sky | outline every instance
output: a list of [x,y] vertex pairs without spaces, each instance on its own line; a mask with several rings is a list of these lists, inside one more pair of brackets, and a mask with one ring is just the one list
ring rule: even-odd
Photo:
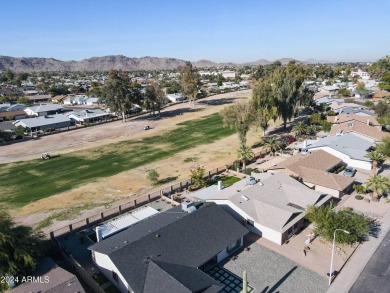
[[148,56],[177,58],[192,61],[204,59],[220,62],[234,62],[239,63],[250,62],[262,59],[274,60],[288,57],[304,60],[311,58],[332,61],[374,61],[386,55],[390,55],[390,38],[389,23],[390,0],[361,1],[335,0],[240,0],[198,0],[194,1],[182,0],[93,0],[1,0],[0,37],[0,55],[19,57],[49,57],[62,60],[80,60],[91,57],[121,54],[130,57],[139,57]]

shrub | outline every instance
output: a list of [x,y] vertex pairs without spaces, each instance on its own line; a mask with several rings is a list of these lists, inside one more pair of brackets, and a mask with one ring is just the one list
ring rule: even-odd
[[371,220],[363,215],[350,211],[340,210],[336,211],[331,204],[327,206],[319,206],[321,207],[312,206],[308,208],[307,219],[315,224],[314,232],[329,241],[333,240],[334,231],[337,229],[343,229],[349,231],[351,234],[341,233],[343,232],[337,233],[336,242],[342,244],[351,244],[364,241],[369,233]]
[[353,189],[357,192],[359,193],[366,194],[367,192],[367,188],[363,185],[355,185],[357,184],[353,185]]
[[328,110],[330,111],[327,111],[326,115],[329,116],[335,116],[335,112],[332,110]]
[[312,114],[309,118],[310,124],[320,124],[321,122],[321,114],[319,113],[316,113]]
[[159,177],[159,173],[155,170],[153,169],[149,171],[147,176],[148,180],[150,180],[153,184],[157,182]]
[[364,199],[364,197],[360,195],[356,195],[355,198],[356,200],[360,200]]

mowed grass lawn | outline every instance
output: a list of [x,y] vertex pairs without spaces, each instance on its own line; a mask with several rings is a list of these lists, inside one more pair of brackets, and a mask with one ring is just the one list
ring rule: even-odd
[[130,169],[169,157],[181,151],[195,147],[202,144],[208,144],[233,134],[233,130],[223,127],[221,118],[218,113],[198,119],[178,124],[178,128],[163,134],[139,140],[131,140],[91,149],[75,153],[64,154],[59,157],[44,161],[39,159],[30,161],[4,165],[0,165],[0,203],[15,206],[20,206],[66,191],[83,184],[91,182],[99,178],[111,176]]

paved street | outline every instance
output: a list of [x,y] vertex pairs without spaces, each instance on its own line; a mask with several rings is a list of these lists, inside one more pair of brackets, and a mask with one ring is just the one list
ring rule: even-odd
[[366,293],[370,292],[381,293],[386,293],[390,292],[390,231],[389,231],[372,257],[349,292],[352,293]]

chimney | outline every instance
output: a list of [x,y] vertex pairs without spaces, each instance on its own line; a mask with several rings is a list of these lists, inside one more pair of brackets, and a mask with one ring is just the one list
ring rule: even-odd
[[338,117],[336,116],[334,116],[334,123],[337,123]]
[[367,125],[370,125],[370,121],[371,120],[367,119]]
[[218,191],[222,190],[223,186],[222,185],[222,181],[218,181]]
[[103,240],[102,231],[100,226],[97,226],[96,229],[96,234],[97,242],[99,242]]
[[303,144],[303,147],[306,148],[307,148],[307,140],[305,140]]

